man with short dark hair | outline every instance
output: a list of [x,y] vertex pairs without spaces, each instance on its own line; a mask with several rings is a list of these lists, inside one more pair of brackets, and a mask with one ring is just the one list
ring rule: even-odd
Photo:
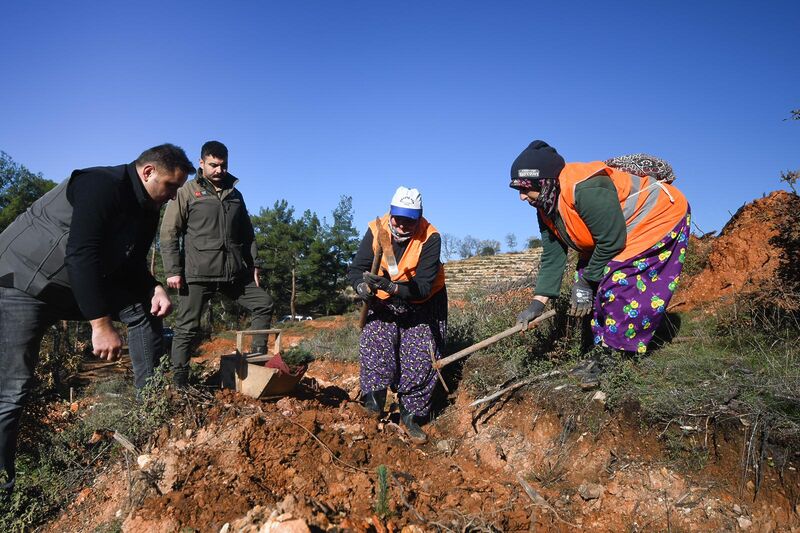
[[0,488],[10,491],[15,483],[14,459],[20,418],[25,401],[31,389],[41,341],[46,329],[58,320],[87,320],[91,323],[93,354],[112,362],[119,357],[123,341],[112,321],[116,319],[128,325],[128,344],[137,389],[144,387],[154,368],[154,360],[162,351],[162,318],[171,311],[172,305],[165,290],[148,271],[146,259],[158,226],[160,206],[171,199],[195,170],[181,148],[165,143],[145,151],[131,164],[108,167],[95,167],[74,171],[69,178],[44,195],[0,234],[0,482],[4,469],[6,477]]
[[[190,347],[199,332],[201,315],[209,300],[216,293],[222,293],[252,312],[251,329],[266,329],[270,327],[273,304],[271,296],[260,284],[254,230],[242,196],[235,186],[238,180],[227,172],[228,162],[228,149],[220,141],[208,141],[202,147],[197,177],[179,191],[176,199],[168,204],[161,226],[160,245],[168,287],[179,290],[180,298],[176,320],[172,351],[173,382],[180,387],[188,385]],[[253,339],[252,351],[266,352],[266,336],[257,334]]]

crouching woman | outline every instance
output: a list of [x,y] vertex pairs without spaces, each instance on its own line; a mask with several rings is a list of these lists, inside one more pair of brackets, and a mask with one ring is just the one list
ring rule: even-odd
[[[674,177],[670,171],[663,176],[657,161],[636,165],[635,155],[606,162],[566,163],[556,150],[543,141],[534,141],[512,163],[510,187],[518,191],[520,199],[536,208],[543,245],[543,253],[533,301],[519,316],[517,322],[527,324],[541,314],[549,299],[558,296],[561,279],[567,264],[567,248],[575,249],[580,257],[571,296],[571,314],[578,316],[590,315],[594,343],[606,349],[639,353],[645,353],[676,289],[688,246],[690,211],[686,197],[670,183]],[[597,371],[587,376],[587,384],[596,381]],[[601,364],[594,369],[602,370]]]

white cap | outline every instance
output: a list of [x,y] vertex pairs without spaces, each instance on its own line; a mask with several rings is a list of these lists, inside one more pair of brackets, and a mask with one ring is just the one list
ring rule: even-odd
[[400,216],[415,219],[419,219],[422,214],[422,197],[419,191],[414,188],[411,189],[401,186],[396,191],[392,199],[390,209],[390,214],[394,216]]

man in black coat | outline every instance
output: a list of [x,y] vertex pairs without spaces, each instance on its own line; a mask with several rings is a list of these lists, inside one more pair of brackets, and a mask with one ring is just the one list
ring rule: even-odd
[[118,359],[123,341],[112,320],[118,320],[128,325],[128,344],[137,388],[142,389],[153,372],[154,360],[163,352],[161,342],[162,318],[171,312],[172,305],[165,290],[148,271],[146,258],[157,229],[161,205],[175,197],[178,189],[195,170],[182,149],[169,143],[144,151],[133,163],[111,167],[95,167],[74,171],[69,178],[40,198],[0,234],[0,490],[11,491],[15,481],[14,463],[20,418],[25,401],[31,389],[42,337],[49,326],[62,319],[85,319],[91,323],[93,354],[110,361]]

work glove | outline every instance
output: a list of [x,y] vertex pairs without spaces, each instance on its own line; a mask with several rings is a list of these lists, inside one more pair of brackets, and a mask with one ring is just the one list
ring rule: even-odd
[[369,302],[373,295],[369,288],[368,284],[365,282],[361,282],[356,286],[356,290],[358,298],[365,302]]
[[525,329],[526,331],[530,322],[540,316],[544,310],[545,304],[538,300],[534,300],[529,306],[518,315],[516,322],[518,324],[524,324]]
[[382,290],[392,295],[396,294],[398,290],[398,286],[387,278],[368,272],[364,272],[362,277],[372,291]]
[[569,313],[571,316],[582,317],[587,315],[592,312],[597,287],[597,283],[590,282],[581,277],[573,284],[570,303],[571,304]]

